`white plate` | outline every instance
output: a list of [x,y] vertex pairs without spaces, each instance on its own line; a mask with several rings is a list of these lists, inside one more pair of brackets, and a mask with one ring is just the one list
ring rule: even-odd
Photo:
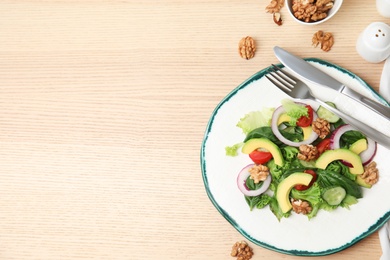
[[[208,196],[218,211],[247,239],[256,244],[266,248],[286,254],[308,256],[315,256],[331,254],[342,250],[352,245],[366,237],[382,226],[390,217],[390,170],[389,150],[379,145],[375,159],[380,173],[380,178],[377,184],[370,189],[363,189],[363,198],[349,209],[339,208],[331,213],[323,210],[318,212],[317,216],[310,220],[304,215],[293,214],[288,218],[284,218],[279,222],[269,208],[249,210],[243,195],[236,186],[236,178],[239,171],[251,161],[248,156],[242,155],[231,157],[225,155],[225,147],[243,141],[245,136],[236,125],[240,118],[252,111],[260,110],[265,107],[276,107],[280,105],[280,101],[288,96],[271,84],[264,76],[268,67],[254,75],[239,86],[223,99],[213,112],[207,127],[201,149],[201,163],[203,179]],[[377,117],[367,109],[327,89],[306,82],[312,89],[314,93],[329,101],[333,101],[340,109],[360,119],[386,133],[390,133],[390,122]],[[382,103],[387,104],[374,90],[358,77],[352,73],[335,65],[319,59],[306,59],[311,64],[326,72],[353,89],[373,98]]]

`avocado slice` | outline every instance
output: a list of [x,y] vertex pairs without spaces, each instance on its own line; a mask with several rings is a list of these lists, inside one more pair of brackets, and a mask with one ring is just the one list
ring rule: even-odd
[[276,196],[277,201],[282,212],[285,213],[289,211],[292,207],[289,197],[291,190],[294,186],[299,184],[304,185],[309,185],[313,177],[311,174],[309,174],[302,172],[297,172],[290,175],[286,178],[281,181],[277,187]]
[[349,150],[353,151],[354,153],[359,154],[368,148],[367,140],[363,138],[362,138],[353,143],[349,148]]
[[244,144],[242,148],[242,152],[246,154],[250,154],[254,150],[262,148],[265,149],[271,153],[276,164],[280,166],[284,165],[284,159],[281,152],[280,148],[274,143],[268,139],[264,138],[253,138],[244,143]]
[[370,184],[366,183],[364,179],[360,176],[362,175],[357,175],[356,182],[359,186],[361,186],[365,188],[370,188],[373,186]]
[[359,155],[353,152],[348,149],[343,148],[332,150],[328,150],[321,154],[319,158],[316,161],[316,167],[322,169],[326,169],[329,163],[330,163],[336,160],[343,160],[348,162],[352,164],[353,168],[349,168],[351,173],[354,174],[361,174],[365,171],[364,170],[361,159]]

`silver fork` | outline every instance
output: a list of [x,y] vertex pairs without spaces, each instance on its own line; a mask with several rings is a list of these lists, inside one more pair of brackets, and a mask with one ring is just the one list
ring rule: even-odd
[[272,67],[269,68],[269,75],[266,74],[265,77],[273,83],[277,87],[284,92],[296,100],[312,100],[318,103],[325,108],[338,116],[343,119],[343,121],[349,124],[358,130],[365,134],[370,138],[384,146],[390,150],[390,137],[389,137],[375,129],[360,121],[348,115],[343,112],[332,107],[327,104],[313,95],[310,89],[305,83],[294,77],[288,73],[282,70],[276,65],[272,64]]

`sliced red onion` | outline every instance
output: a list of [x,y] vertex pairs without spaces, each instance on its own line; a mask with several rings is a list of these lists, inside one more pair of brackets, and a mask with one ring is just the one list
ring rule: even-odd
[[270,173],[265,180],[264,180],[262,185],[259,189],[253,190],[249,190],[247,186],[246,185],[246,181],[247,179],[250,175],[249,171],[253,166],[254,168],[255,164],[249,164],[241,170],[237,178],[237,185],[239,189],[244,195],[249,196],[257,196],[265,192],[269,188],[272,178]]
[[[340,147],[340,142],[341,136],[345,133],[349,131],[358,131],[350,125],[349,124],[345,124],[340,126],[333,132],[331,137],[330,148],[333,149],[339,149]],[[367,149],[360,153],[359,155],[361,159],[363,165],[367,165],[370,161],[371,162],[375,155],[376,154],[377,146],[376,142],[371,139],[367,137],[366,136],[367,142]],[[342,163],[350,167],[352,166],[349,162],[343,161],[342,162]]]
[[[279,117],[286,112],[282,105],[281,107],[276,108],[273,114],[271,123],[271,127],[273,132],[278,139],[285,144],[290,146],[299,147],[300,145],[313,143],[318,137],[318,136],[313,130],[309,138],[300,142],[296,142],[289,140],[282,135],[279,130],[278,121]],[[318,116],[317,115],[315,111],[313,111],[313,120],[316,120]]]

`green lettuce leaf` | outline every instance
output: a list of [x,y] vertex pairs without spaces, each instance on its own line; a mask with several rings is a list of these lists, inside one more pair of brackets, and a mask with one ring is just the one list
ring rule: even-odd
[[242,118],[239,121],[236,126],[242,129],[243,133],[246,135],[253,130],[260,127],[266,126],[270,126],[271,124],[272,115],[274,110],[274,108],[264,108],[260,111],[254,111],[247,114]]
[[235,145],[225,147],[225,152],[227,156],[231,156],[233,157],[238,155],[238,149],[242,148],[243,142],[239,142],[241,143],[233,144]]
[[295,126],[296,125],[296,121],[302,116],[308,116],[308,109],[304,106],[296,104],[293,100],[289,99],[283,99],[281,102],[283,107],[286,112],[286,114],[290,116],[291,117],[290,124],[291,126]]

